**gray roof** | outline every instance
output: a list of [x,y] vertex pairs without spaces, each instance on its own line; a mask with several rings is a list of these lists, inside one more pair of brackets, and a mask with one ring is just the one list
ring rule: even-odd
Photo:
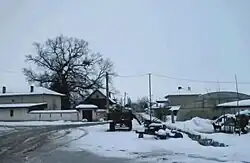
[[246,99],[248,100],[242,100],[229,102],[216,105],[219,107],[231,107],[244,106],[248,106],[249,108],[250,104],[250,99]]
[[12,91],[8,91],[8,89],[7,87],[6,93],[2,93],[2,92],[1,90],[0,97],[3,96],[15,96],[30,95],[43,95],[41,94],[47,95],[62,96],[64,96],[64,94],[59,93],[43,87],[34,87],[34,91],[32,92],[29,91],[29,89],[25,89]]
[[207,99],[207,100],[212,99],[237,99],[239,95],[239,99],[243,100],[244,99],[250,99],[250,95],[249,95],[242,93],[238,93],[237,95],[237,92],[227,91],[223,91],[219,92],[212,92],[200,95],[197,99],[197,101]]
[[32,107],[39,106],[47,105],[47,103],[19,103],[15,104],[11,103],[12,104],[0,104],[0,109],[13,108],[28,108]]

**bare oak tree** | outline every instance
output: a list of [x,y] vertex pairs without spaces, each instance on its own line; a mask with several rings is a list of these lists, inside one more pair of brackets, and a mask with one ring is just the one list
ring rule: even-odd
[[105,77],[105,73],[108,72],[110,76],[114,75],[112,62],[108,59],[104,59],[100,53],[95,53],[91,51],[88,47],[88,42],[82,39],[73,38],[61,35],[52,39],[48,39],[44,44],[34,43],[34,46],[36,50],[36,55],[26,55],[26,61],[31,63],[36,66],[36,70],[29,68],[24,68],[23,71],[29,82],[36,83],[40,85],[51,89],[58,92],[66,95],[62,102],[62,108],[69,108],[76,100],[86,96],[90,90],[104,88]]

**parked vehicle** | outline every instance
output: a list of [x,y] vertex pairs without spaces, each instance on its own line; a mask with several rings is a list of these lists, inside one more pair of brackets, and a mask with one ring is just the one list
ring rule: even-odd
[[113,109],[115,110],[110,110],[110,111],[107,116],[108,120],[110,121],[109,126],[109,130],[111,131],[115,131],[117,126],[119,126],[121,130],[122,129],[123,129],[122,127],[126,127],[128,131],[131,131],[133,126],[132,125],[132,120],[135,119],[137,120],[140,125],[141,123],[137,118],[132,112],[131,110],[123,109]]

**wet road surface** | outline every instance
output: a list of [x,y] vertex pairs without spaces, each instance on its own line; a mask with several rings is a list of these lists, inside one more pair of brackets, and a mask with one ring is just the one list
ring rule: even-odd
[[[127,163],[132,161],[130,160],[114,158],[109,158],[98,156],[94,154],[85,151],[77,152],[67,151],[63,151],[59,150],[60,145],[64,145],[65,144],[56,145],[51,141],[54,136],[58,131],[62,130],[64,131],[75,126],[52,126],[48,127],[18,127],[13,130],[0,134],[0,163],[61,163],[88,163],[92,162],[101,163]],[[68,141],[74,141],[73,139]]]

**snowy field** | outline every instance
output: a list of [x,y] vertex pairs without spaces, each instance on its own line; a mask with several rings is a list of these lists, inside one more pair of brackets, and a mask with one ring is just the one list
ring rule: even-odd
[[66,121],[60,120],[58,121],[29,121],[13,122],[8,122],[0,121],[0,126],[45,126],[62,125],[74,125],[89,124],[94,123],[92,124],[101,123],[106,123],[104,122],[78,122]]
[[[98,126],[93,126],[84,128],[88,133],[87,135],[79,139],[68,144],[67,147],[63,147],[62,150],[73,151],[79,151],[86,150],[105,157],[119,157],[133,159],[134,161],[159,162],[200,162],[204,163],[209,162],[250,162],[250,155],[249,157],[250,145],[247,143],[250,139],[250,135],[244,135],[240,136],[236,135],[230,135],[218,133],[214,134],[201,134],[204,136],[212,138],[215,140],[223,142],[231,146],[228,147],[207,147],[199,145],[196,141],[192,141],[186,134],[183,139],[156,140],[153,136],[146,136],[142,139],[138,139],[138,135],[131,131],[132,132],[107,132],[108,125],[100,125]],[[75,129],[68,135],[68,139],[73,139],[82,134],[82,130]],[[204,125],[206,131],[208,126],[207,120],[199,120],[205,124],[200,124],[197,128],[201,130]],[[187,121],[185,126],[192,127],[191,122]],[[134,120],[133,124],[135,128],[139,126]],[[185,125],[177,124],[180,127]]]

